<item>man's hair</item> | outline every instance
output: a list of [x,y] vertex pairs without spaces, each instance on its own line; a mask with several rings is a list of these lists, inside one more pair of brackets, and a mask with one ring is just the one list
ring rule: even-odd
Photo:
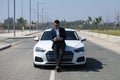
[[59,24],[61,22],[58,20],[56,20],[53,22]]

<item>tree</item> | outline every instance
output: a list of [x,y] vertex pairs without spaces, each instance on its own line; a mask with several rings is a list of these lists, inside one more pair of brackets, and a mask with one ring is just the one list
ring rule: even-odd
[[26,27],[27,22],[28,21],[23,18],[21,16],[18,20],[17,18],[17,25],[18,29],[24,29],[24,27]]
[[119,12],[120,11],[116,12],[115,19],[117,21],[117,25],[116,25],[118,30],[119,28],[120,30],[120,17]]
[[90,22],[92,22],[92,19],[89,15],[88,20]]
[[65,26],[66,24],[66,20],[61,20],[61,26]]
[[[102,20],[102,16],[97,17],[99,18],[95,18],[96,27],[98,30],[100,28],[100,24]],[[98,28],[97,27],[98,25]]]
[[8,23],[11,30],[13,27],[13,25],[14,19],[12,18],[8,18],[4,20],[3,26],[6,30]]
[[92,19],[89,15],[87,22],[88,21],[89,28],[91,28],[91,25],[89,24],[93,23]]

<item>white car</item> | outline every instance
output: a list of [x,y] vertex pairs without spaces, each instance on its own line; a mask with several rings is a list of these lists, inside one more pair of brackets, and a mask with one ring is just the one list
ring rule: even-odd
[[[71,29],[65,29],[67,37],[65,41],[66,42],[66,46],[64,55],[62,59],[62,64],[60,65],[80,65],[85,66],[86,64],[86,52],[84,44],[82,42],[86,40],[85,38],[80,38],[77,34],[75,30]],[[41,37],[41,38],[36,37],[36,38],[33,39],[36,41],[38,41],[37,44],[35,44],[33,51],[33,61],[34,67],[36,67],[44,65],[54,65],[56,64],[55,59],[55,57],[53,51],[51,47],[52,45],[51,34],[50,30],[51,32],[51,29],[48,29],[44,31]]]

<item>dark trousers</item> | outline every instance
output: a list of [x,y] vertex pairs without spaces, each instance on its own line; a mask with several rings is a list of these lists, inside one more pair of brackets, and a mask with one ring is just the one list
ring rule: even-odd
[[56,66],[59,67],[61,66],[62,59],[64,54],[65,46],[65,44],[57,43],[59,44],[55,44],[53,48],[54,53],[56,62]]

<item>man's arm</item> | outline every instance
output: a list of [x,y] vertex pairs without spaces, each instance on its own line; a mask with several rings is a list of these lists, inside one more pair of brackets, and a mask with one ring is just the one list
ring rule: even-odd
[[64,41],[66,38],[66,33],[64,28],[61,28],[60,32],[61,36],[57,39],[60,41]]
[[55,42],[56,41],[58,41],[58,38],[56,37],[55,36],[53,29],[51,31],[51,40]]
[[64,31],[63,38],[65,40],[67,36],[66,35],[65,28],[63,28],[63,33]]

